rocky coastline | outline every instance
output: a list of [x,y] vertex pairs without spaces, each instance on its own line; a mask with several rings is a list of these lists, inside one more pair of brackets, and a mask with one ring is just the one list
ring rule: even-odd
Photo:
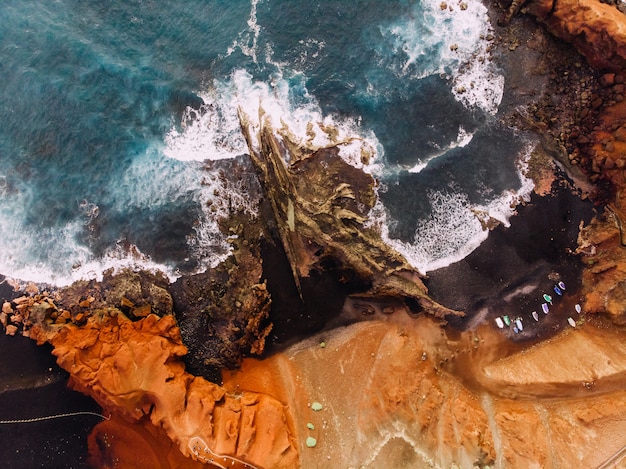
[[[373,201],[374,179],[337,159],[337,145],[318,149],[282,136],[282,146],[269,123],[240,116],[253,160],[228,167],[229,175],[253,167],[260,182],[247,181],[266,196],[261,218],[238,213],[222,223],[230,237],[234,255],[217,268],[170,283],[162,274],[147,272],[107,272],[102,282],[84,281],[59,290],[21,284],[4,291],[0,320],[7,335],[19,334],[52,346],[58,365],[68,373],[70,387],[92,397],[110,419],[96,425],[89,438],[90,462],[93,467],[120,467],[138,457],[132,446],[145,448],[142,457],[166,467],[381,467],[597,467],[626,445],[618,436],[626,433],[626,352],[624,345],[626,318],[626,17],[617,7],[592,0],[531,0],[507,5],[491,4],[490,15],[501,23],[493,37],[493,57],[512,69],[502,122],[538,138],[527,173],[536,182],[536,192],[528,207],[521,207],[516,237],[499,226],[473,259],[425,279],[363,224]],[[480,314],[495,297],[525,289],[541,274],[547,279],[558,267],[567,281],[569,302],[581,302],[583,313],[574,328],[552,327],[549,334],[528,332],[523,341],[514,341],[496,329],[491,318]],[[496,272],[488,259],[508,250],[536,249],[543,256],[559,249],[559,262],[517,257],[532,276],[504,286],[499,279],[478,279]],[[547,216],[556,218],[543,235],[561,242],[539,249],[531,229],[525,239],[520,232]],[[486,291],[484,298],[468,299],[470,292],[449,292],[458,275]],[[528,63],[533,80],[514,75]],[[282,153],[290,152],[292,165],[282,165]],[[573,211],[566,220],[558,219],[558,210]],[[565,201],[564,191],[577,202],[550,206]]]

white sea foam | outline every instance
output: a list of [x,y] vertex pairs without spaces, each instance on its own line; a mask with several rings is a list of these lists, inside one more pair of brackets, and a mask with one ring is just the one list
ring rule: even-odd
[[165,156],[183,161],[202,161],[207,159],[214,160],[230,158],[243,154],[248,150],[239,126],[237,115],[214,91],[201,94],[205,102],[198,110],[188,107],[184,113],[181,122],[180,131],[175,125],[165,137],[166,146],[164,152]]
[[453,142],[445,148],[441,149],[441,151],[431,155],[426,159],[421,160],[421,161],[412,167],[408,169],[408,172],[413,173],[418,173],[428,166],[429,162],[455,148],[462,148],[468,145],[472,141],[474,134],[466,131],[461,125],[459,129],[456,141]]
[[503,93],[504,81],[488,58],[489,43],[485,38],[492,32],[486,8],[479,0],[465,0],[445,2],[438,0],[427,0],[416,4],[414,14],[408,18],[403,18],[391,25],[381,28],[382,36],[390,38],[396,51],[404,54],[406,59],[399,68],[395,61],[388,65],[394,68],[399,75],[417,79],[436,74],[450,76],[453,86],[452,90],[456,99],[468,106],[476,106],[491,114],[495,114],[501,101]]
[[[29,206],[33,197],[27,185],[11,192],[4,186],[0,211],[3,222],[0,226],[3,254],[0,258],[0,273],[19,279],[61,286],[80,279],[101,279],[105,270],[126,268],[162,271],[172,280],[180,275],[173,266],[155,262],[130,241],[120,241],[105,252],[102,257],[96,257],[88,246],[79,241],[101,214],[97,202],[84,199],[76,201],[74,219],[61,226],[49,227],[37,227],[27,222],[28,212],[22,208]],[[115,194],[106,202],[109,213],[147,213],[180,201],[190,201],[206,209],[201,212],[187,241],[201,270],[217,265],[229,254],[230,248],[218,225],[219,217],[227,216],[231,207],[250,212],[255,211],[257,201],[243,190],[238,183],[232,182],[226,189],[217,174],[207,173],[199,162],[183,163],[164,157],[159,146],[155,146],[142,155],[137,156],[110,190]]]
[[528,200],[534,186],[532,180],[526,177],[527,163],[531,150],[530,146],[522,155],[518,164],[518,176],[522,186],[516,191],[508,190],[484,205],[472,205],[465,193],[452,191],[431,191],[428,196],[433,211],[429,217],[418,221],[414,238],[410,243],[389,237],[389,226],[394,221],[389,219],[387,211],[379,201],[370,214],[370,226],[377,227],[385,241],[399,252],[416,268],[423,273],[445,267],[466,257],[487,239],[488,233],[486,226],[493,219],[505,226],[509,226],[509,218],[515,214],[515,207],[523,200]]
[[[237,69],[227,81],[215,81],[211,90],[200,94],[206,104],[198,111],[188,108],[183,118],[180,131],[174,127],[167,135],[164,153],[169,157],[184,161],[200,161],[234,157],[248,152],[236,110],[241,109],[250,120],[251,124],[258,128],[261,114],[277,127],[289,132],[291,138],[304,147],[314,150],[339,143],[341,156],[349,163],[369,171],[374,171],[382,148],[373,132],[363,129],[358,119],[323,114],[317,100],[309,93],[304,84],[304,77],[296,76],[288,80],[279,75],[271,76],[268,82],[254,81],[249,72]],[[371,157],[369,163],[363,163],[363,152],[368,152]]]
[[187,198],[194,201],[201,209],[199,217],[194,223],[194,233],[187,236],[187,242],[191,249],[195,260],[199,262],[199,271],[214,267],[227,257],[230,252],[230,247],[225,236],[221,231],[218,223],[221,218],[229,216],[230,210],[256,211],[256,200],[247,194],[234,182],[226,189],[224,181],[214,172],[208,172],[197,162],[181,163],[173,159],[163,157],[162,149],[158,147],[135,159],[125,172],[120,184],[121,188],[127,188],[128,196],[119,201],[127,206],[141,209],[168,204],[179,199]]
[[100,258],[95,258],[89,248],[77,242],[77,236],[81,233],[85,220],[78,219],[59,228],[35,229],[25,229],[26,225],[16,212],[14,217],[2,226],[1,235],[3,239],[4,255],[0,257],[0,271],[17,282],[26,281],[58,286],[65,286],[82,279],[89,279],[101,280],[104,271],[111,269],[116,271],[126,268],[164,272],[172,281],[177,277],[177,273],[169,266],[154,262],[132,245],[124,247],[121,243],[109,250]]
[[258,42],[261,29],[260,25],[257,22],[257,10],[258,0],[251,0],[251,5],[250,14],[247,22],[248,28],[240,33],[227,50],[226,56],[230,56],[236,49],[240,49],[243,54],[251,58],[254,63],[258,63]]
[[235,211],[246,213],[249,217],[256,217],[260,201],[245,186],[243,181],[224,178],[220,176],[219,171],[204,171],[204,175],[199,180],[203,189],[198,192],[198,201],[203,212],[194,225],[194,234],[187,236],[187,242],[191,249],[193,257],[199,262],[198,271],[204,271],[208,268],[214,268],[231,253],[231,248],[219,227],[219,220],[227,217]]
[[[163,153],[170,158],[192,164],[201,161],[232,158],[249,152],[242,134],[237,109],[243,110],[254,130],[259,128],[261,118],[268,119],[273,126],[303,147],[315,150],[335,144],[339,145],[339,154],[348,163],[369,172],[380,171],[379,156],[383,150],[373,132],[362,129],[359,120],[323,114],[317,100],[309,94],[304,84],[304,77],[298,76],[288,80],[279,75],[272,76],[267,82],[255,81],[249,73],[243,70],[236,70],[228,80],[214,82],[212,89],[200,94],[205,104],[198,110],[188,108],[183,117],[179,131],[175,126],[166,137]],[[194,228],[195,233],[187,239],[195,257],[202,263],[204,268],[212,266],[230,252],[219,230],[218,220],[228,215],[231,209],[243,210],[252,216],[257,212],[258,201],[250,196],[242,185],[233,181],[219,178],[215,172],[204,171],[200,174],[187,171],[192,180],[175,176],[181,187],[197,187],[199,182],[202,188],[197,194],[197,200],[204,211]],[[256,138],[252,132],[253,145]]]

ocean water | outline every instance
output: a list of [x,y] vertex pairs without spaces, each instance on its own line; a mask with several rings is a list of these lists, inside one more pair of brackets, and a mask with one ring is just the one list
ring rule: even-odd
[[[498,123],[498,109],[506,83],[500,71],[488,59],[490,25],[485,7],[478,0],[452,1],[442,10],[440,0],[391,1],[210,0],[132,0],[101,2],[74,0],[4,0],[0,9],[0,211],[0,273],[16,278],[63,285],[82,277],[98,277],[105,268],[132,265],[161,269],[173,278],[183,272],[199,271],[220,262],[228,253],[228,244],[217,228],[217,219],[234,206],[255,214],[257,199],[235,182],[227,185],[203,162],[240,157],[248,152],[237,121],[238,107],[255,119],[261,107],[277,126],[284,122],[305,144],[316,148],[332,141],[325,129],[336,127],[344,158],[380,179],[379,203],[371,214],[371,224],[379,227],[384,237],[424,273],[464,257],[488,236],[480,221],[491,217],[507,223],[511,202],[530,193],[531,184],[522,174],[527,146],[518,136]],[[358,158],[363,147],[374,156],[365,168]]]

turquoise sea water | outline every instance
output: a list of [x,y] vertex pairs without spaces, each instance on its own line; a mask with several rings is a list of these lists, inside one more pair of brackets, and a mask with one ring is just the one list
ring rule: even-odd
[[[217,263],[229,251],[215,220],[231,202],[254,212],[254,203],[241,187],[225,197],[217,177],[203,169],[203,160],[237,157],[247,152],[236,118],[237,105],[253,115],[260,104],[277,121],[284,118],[300,136],[305,134],[307,122],[338,126],[341,136],[358,136],[377,156],[369,168],[381,181],[381,206],[371,215],[386,237],[417,266],[426,271],[464,256],[485,237],[476,214],[507,220],[511,198],[528,191],[528,182],[520,177],[518,161],[525,145],[497,122],[497,111],[505,82],[485,52],[489,27],[484,6],[475,1],[442,10],[439,1],[356,1],[192,0],[183,2],[139,0],[92,2],[74,0],[4,0],[0,14],[0,274],[61,284],[82,276],[96,276],[109,266],[135,263],[162,268],[174,276],[177,272],[198,270]],[[207,210],[209,200],[218,211]]]

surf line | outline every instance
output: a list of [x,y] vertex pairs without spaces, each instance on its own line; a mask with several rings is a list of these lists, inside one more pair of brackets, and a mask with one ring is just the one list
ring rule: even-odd
[[98,413],[86,411],[77,411],[79,412],[64,413],[32,418],[26,419],[22,419],[0,420],[1,425],[15,424],[30,423],[43,421],[69,417],[83,415],[91,415],[99,417],[106,420],[110,420],[110,416],[108,417],[104,415]]
[[216,466],[221,469],[225,469],[229,468],[234,469],[262,469],[258,467],[237,458],[231,456],[221,455],[213,452],[202,438],[195,436],[188,443],[190,449],[195,456],[200,460],[204,462],[208,462]]

